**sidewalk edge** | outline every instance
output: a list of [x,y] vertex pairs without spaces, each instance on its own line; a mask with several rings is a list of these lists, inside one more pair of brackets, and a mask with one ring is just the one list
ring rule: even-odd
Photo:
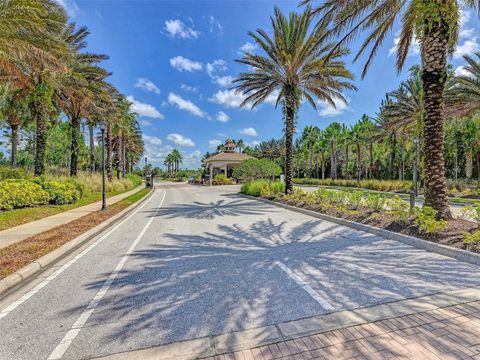
[[150,198],[156,189],[152,189],[149,194],[145,196],[140,200],[91,229],[64,244],[58,248],[43,256],[1,280],[0,281],[0,297],[2,297],[11,291],[23,285],[33,277],[43,271],[48,267],[59,260],[72,252],[112,226],[119,221],[123,217],[134,210]]

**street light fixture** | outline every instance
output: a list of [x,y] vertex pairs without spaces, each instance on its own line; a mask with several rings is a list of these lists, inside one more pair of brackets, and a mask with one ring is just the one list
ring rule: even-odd
[[105,168],[105,137],[106,123],[105,121],[101,121],[99,125],[101,132],[101,145],[102,167],[102,209],[100,210],[104,211],[107,210],[106,201],[106,189]]
[[419,138],[415,137],[413,141],[415,148],[415,153],[414,170],[413,174],[414,196],[417,197],[418,195],[418,176],[419,170],[418,172],[419,162]]

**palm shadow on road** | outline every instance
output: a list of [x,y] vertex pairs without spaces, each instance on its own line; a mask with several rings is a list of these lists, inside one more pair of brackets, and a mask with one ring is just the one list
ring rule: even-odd
[[[459,276],[463,276],[466,285],[479,284],[465,275],[473,269],[469,264],[455,264],[454,260],[433,258],[406,245],[390,241],[382,241],[375,237],[319,220],[310,220],[292,224],[267,217],[246,226],[238,224],[217,226],[206,232],[195,234],[185,234],[181,230],[163,234],[164,241],[133,253],[132,264],[120,273],[88,323],[90,336],[98,338],[98,349],[116,344],[115,349],[128,350],[127,340],[135,338],[135,347],[144,348],[184,340],[227,333],[276,324],[280,322],[322,314],[327,312],[298,285],[275,265],[275,261],[282,261],[322,296],[335,302],[336,310],[376,304],[380,296],[382,302],[417,296],[425,292],[424,286],[430,283],[446,288],[458,283]],[[109,274],[88,286],[90,290],[99,290]],[[239,338],[231,334],[225,342],[235,343]],[[172,212],[167,210],[162,216],[173,216]],[[83,308],[74,308],[68,313],[77,312]],[[102,327],[102,331],[97,334],[91,332]]]
[[168,218],[172,218],[181,217],[195,219],[213,219],[217,217],[228,216],[259,215],[264,215],[267,209],[266,205],[257,201],[250,201],[237,198],[231,201],[222,200],[214,201],[207,203],[196,201],[186,204],[174,204],[160,208],[156,213],[156,216],[164,216]]

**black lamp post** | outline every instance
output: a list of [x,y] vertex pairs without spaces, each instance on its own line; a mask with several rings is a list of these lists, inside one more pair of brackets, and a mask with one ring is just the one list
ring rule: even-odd
[[105,167],[105,137],[106,123],[105,121],[101,121],[99,125],[101,132],[101,145],[102,167],[102,211],[104,211],[107,209],[106,202],[106,188]]

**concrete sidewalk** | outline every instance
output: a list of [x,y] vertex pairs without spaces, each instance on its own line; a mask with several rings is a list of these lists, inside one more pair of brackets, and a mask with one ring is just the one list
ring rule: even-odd
[[[101,209],[101,201],[99,201],[94,203],[59,213],[42,219],[17,226],[0,232],[0,249],[4,248],[10,245],[21,241],[38,234],[49,230],[53,228],[70,222],[91,213]],[[118,202],[143,189],[145,185],[141,185],[136,188],[118,195],[107,198],[107,206]]]

